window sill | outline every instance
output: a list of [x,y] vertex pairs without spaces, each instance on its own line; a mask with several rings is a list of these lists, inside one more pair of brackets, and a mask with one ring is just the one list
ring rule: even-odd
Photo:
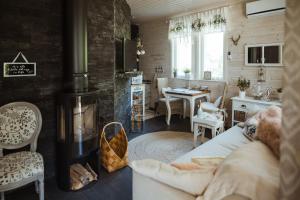
[[179,80],[192,81],[202,81],[205,82],[203,81],[208,82],[227,82],[223,79],[217,80],[211,80],[197,79],[190,78],[188,79],[184,77],[174,77],[170,78],[173,79],[177,80],[175,79]]

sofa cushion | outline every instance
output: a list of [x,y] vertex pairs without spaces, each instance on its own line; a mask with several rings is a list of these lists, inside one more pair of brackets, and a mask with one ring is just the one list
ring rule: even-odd
[[282,119],[282,115],[281,108],[280,108],[276,106],[270,106],[266,111],[261,113],[259,122],[256,130],[256,134],[255,137],[264,143],[272,150],[275,155],[276,155],[278,159],[280,155],[279,144],[280,146],[280,137],[282,129],[282,124],[281,126]]
[[204,194],[204,200],[220,200],[230,195],[238,194],[254,200],[275,200],[279,198],[279,185],[280,181],[279,172],[279,162],[269,148],[264,144],[259,141],[255,141],[242,147],[230,154],[219,166],[214,177]]
[[238,126],[234,126],[223,133],[206,142],[193,150],[175,160],[174,162],[177,163],[184,163],[191,162],[192,157],[193,158],[202,157],[225,157],[229,155],[232,151],[240,147],[241,146],[250,142],[242,133],[242,129]]
[[163,163],[155,160],[148,159],[146,160],[132,161],[132,167],[134,171],[145,176],[153,179],[170,186],[186,192],[193,195],[201,195],[204,191],[209,183],[212,179],[214,175],[213,174],[216,168],[202,168],[195,170],[180,170],[168,164]]

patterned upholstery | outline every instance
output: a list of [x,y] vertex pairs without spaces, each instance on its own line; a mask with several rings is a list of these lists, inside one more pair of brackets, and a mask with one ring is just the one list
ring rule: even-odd
[[0,186],[3,186],[8,184],[15,183],[24,179],[34,177],[40,174],[43,174],[44,169],[43,160],[42,156],[38,153],[34,152],[21,151],[23,152],[20,152],[9,154],[3,157],[0,157]]
[[[23,186],[31,182],[35,182],[36,190],[39,195],[39,200],[44,200],[44,165],[42,156],[38,153],[36,153],[37,143],[37,139],[41,130],[42,122],[42,117],[38,108],[33,104],[26,102],[13,102],[0,107],[0,184],[1,200],[4,200],[4,192]],[[3,149],[18,149],[26,146],[30,144],[30,151],[24,151],[10,154],[3,156]]]
[[2,110],[0,112],[0,144],[13,145],[17,145],[21,143],[23,143],[27,141],[32,137],[35,132],[37,125],[37,120],[34,111],[26,106],[9,106],[11,107],[6,107]]

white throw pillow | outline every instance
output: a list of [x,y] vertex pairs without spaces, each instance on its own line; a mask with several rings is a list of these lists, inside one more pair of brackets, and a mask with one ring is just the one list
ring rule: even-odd
[[148,159],[144,160],[134,161],[132,163],[132,168],[138,173],[151,178],[175,188],[184,191],[193,195],[200,195],[202,194],[213,177],[213,173],[215,170],[215,168],[209,168],[193,170],[180,170],[168,164],[163,163],[159,161]]
[[213,179],[204,194],[204,200],[220,200],[227,196],[234,194],[242,195],[253,200],[277,200],[279,197],[279,185],[280,181],[279,172],[279,162],[268,147],[259,141],[254,141],[254,142],[247,144],[233,152],[224,160],[218,168]]

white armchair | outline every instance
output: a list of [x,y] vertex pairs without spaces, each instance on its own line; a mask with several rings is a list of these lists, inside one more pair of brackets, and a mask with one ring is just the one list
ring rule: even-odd
[[[35,105],[24,102],[15,102],[0,107],[0,185],[1,199],[4,200],[4,192],[15,189],[35,181],[36,190],[39,194],[39,199],[44,200],[44,167],[42,155],[36,152],[37,141],[42,125],[42,119],[40,111]],[[30,151],[24,151],[8,154],[3,156],[3,149],[18,149],[26,146],[30,144]]]

